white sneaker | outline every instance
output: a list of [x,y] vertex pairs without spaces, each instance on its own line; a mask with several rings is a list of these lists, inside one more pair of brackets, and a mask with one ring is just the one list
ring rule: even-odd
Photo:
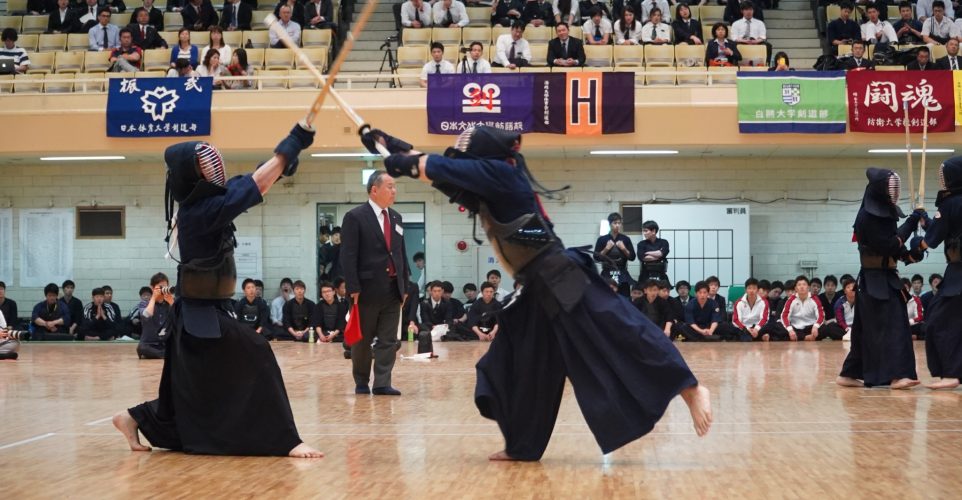
[[851,341],[851,332],[847,333],[842,337],[842,341]]
[[123,336],[117,339],[118,341],[131,342],[138,341],[126,335]]

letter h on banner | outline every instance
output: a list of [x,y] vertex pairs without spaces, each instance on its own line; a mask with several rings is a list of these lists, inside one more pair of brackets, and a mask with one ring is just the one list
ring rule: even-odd
[[566,135],[597,135],[601,133],[602,123],[602,96],[601,73],[566,73],[568,94],[567,99],[568,105],[566,129]]

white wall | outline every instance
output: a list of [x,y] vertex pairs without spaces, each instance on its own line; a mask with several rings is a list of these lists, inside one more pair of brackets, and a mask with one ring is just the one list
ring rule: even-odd
[[[860,199],[865,184],[864,167],[870,164],[902,169],[901,159],[806,159],[776,158],[635,160],[535,159],[530,164],[541,182],[550,187],[572,184],[563,201],[545,201],[545,206],[567,246],[594,244],[600,220],[619,208],[619,203],[696,196],[719,198],[743,196],[763,200],[787,197],[811,199]],[[74,281],[78,283],[77,296],[87,302],[91,288],[108,283],[115,288],[115,298],[125,312],[137,302],[136,292],[156,270],[175,275],[175,264],[164,261],[163,166],[157,164],[120,164],[0,165],[0,207],[14,207],[14,240],[19,233],[17,209],[90,205],[126,205],[127,236],[125,240],[75,240]],[[264,203],[237,221],[240,235],[263,236],[264,276],[268,296],[283,276],[302,279],[311,287],[315,281],[315,203],[361,203],[367,198],[358,176],[363,163],[305,160],[296,177],[276,184]],[[756,277],[781,280],[800,274],[799,259],[819,260],[818,276],[857,272],[857,256],[851,229],[858,203],[807,203],[779,201],[771,204],[752,204],[752,253]],[[432,279],[448,279],[458,288],[466,281],[477,281],[470,220],[428,186],[409,180],[400,180],[398,201],[426,201],[428,276]],[[19,241],[13,245],[14,279],[8,282],[7,296],[17,300],[23,315],[42,297],[40,288],[19,288]],[[945,268],[939,251],[926,263],[912,266],[902,273],[927,275]],[[938,184],[933,167],[928,183],[930,211]],[[461,254],[454,248],[457,240],[469,241],[472,250]],[[254,164],[231,164],[234,175],[253,168]],[[937,165],[938,159],[930,158],[929,165]]]

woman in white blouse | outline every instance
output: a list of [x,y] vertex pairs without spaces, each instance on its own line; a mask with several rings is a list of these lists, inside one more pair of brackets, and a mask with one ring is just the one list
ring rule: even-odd
[[644,44],[654,44],[658,45],[671,43],[671,29],[669,25],[662,22],[662,14],[661,10],[657,8],[653,8],[649,14],[649,21],[642,29],[641,39]]
[[231,82],[223,80],[222,78],[231,76],[229,71],[225,65],[221,64],[219,52],[215,50],[210,50],[206,55],[202,64],[197,70],[198,75],[202,77],[213,76],[213,85],[215,89],[231,88]]
[[633,8],[629,7],[625,7],[622,12],[621,18],[615,22],[614,29],[614,39],[616,45],[639,45],[641,42],[642,28],[642,23],[637,20]]
[[218,25],[213,25],[209,27],[210,35],[210,44],[203,48],[200,57],[202,61],[206,59],[207,52],[213,48],[219,52],[220,60],[225,63],[231,61],[231,57],[232,51],[231,47],[224,42],[222,30]]

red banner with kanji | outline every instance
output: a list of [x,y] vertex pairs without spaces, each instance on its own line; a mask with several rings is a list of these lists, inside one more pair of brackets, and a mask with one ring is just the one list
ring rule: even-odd
[[924,113],[928,109],[928,132],[955,132],[955,107],[952,71],[933,71],[866,71],[850,72],[846,75],[848,96],[849,130],[855,132],[886,133],[904,133],[905,109],[909,109],[909,125],[912,132],[919,133],[923,131]]

